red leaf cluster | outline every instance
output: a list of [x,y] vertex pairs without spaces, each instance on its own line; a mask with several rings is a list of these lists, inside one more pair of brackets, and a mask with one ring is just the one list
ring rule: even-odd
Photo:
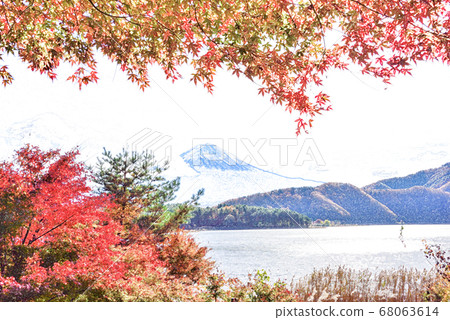
[[[124,247],[120,243],[119,234],[123,227],[111,218],[110,210],[113,205],[109,198],[101,195],[95,195],[87,184],[89,176],[84,165],[76,161],[77,151],[71,151],[64,154],[57,150],[46,152],[28,145],[17,152],[13,163],[4,162],[0,165],[0,293],[18,291],[47,290],[46,296],[50,299],[62,294],[67,287],[73,286],[77,288],[75,298],[94,289],[103,291],[116,290],[129,279],[134,277],[141,278],[144,274],[153,273],[157,274],[164,264],[158,257],[157,249],[154,242],[150,241]],[[21,249],[22,255],[12,255]],[[8,260],[8,255],[13,256]]]

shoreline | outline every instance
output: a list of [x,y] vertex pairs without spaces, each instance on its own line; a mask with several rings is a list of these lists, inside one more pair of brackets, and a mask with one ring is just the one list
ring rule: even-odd
[[450,225],[446,223],[424,224],[416,223],[418,224],[402,224],[398,223],[396,224],[344,224],[325,226],[312,226],[306,227],[284,228],[213,228],[209,227],[193,228],[192,229],[184,227],[184,230],[192,232],[211,231],[239,231],[262,230],[291,230],[300,229],[298,230],[307,229],[323,229],[330,228],[349,227],[353,227],[376,226],[402,226],[425,225]]

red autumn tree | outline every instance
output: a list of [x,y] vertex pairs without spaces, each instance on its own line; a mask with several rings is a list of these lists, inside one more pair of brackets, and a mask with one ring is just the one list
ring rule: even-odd
[[[437,60],[448,64],[450,57],[449,35],[450,19],[449,9],[450,0],[413,0],[403,1],[381,0],[316,0],[312,1],[278,0],[207,0],[203,1],[191,0],[16,0],[0,2],[0,57],[5,53],[17,55],[33,70],[46,74],[52,79],[56,78],[56,69],[63,60],[79,66],[70,78],[81,86],[98,80],[94,52],[99,51],[116,63],[127,73],[130,80],[137,83],[142,89],[150,85],[147,67],[152,64],[161,65],[168,79],[177,80],[180,76],[178,69],[182,64],[191,64],[194,68],[192,76],[194,83],[201,83],[212,93],[215,73],[218,68],[225,68],[237,76],[244,76],[259,84],[259,94],[269,95],[272,102],[282,104],[290,111],[299,111],[298,129],[305,129],[312,124],[310,117],[330,108],[328,96],[322,92],[311,94],[310,87],[321,85],[324,74],[331,69],[346,69],[349,62],[360,66],[362,74],[369,74],[388,82],[394,75],[409,73],[412,65],[418,61]],[[6,65],[0,65],[0,75],[4,85],[11,83],[13,78]],[[341,34],[340,41],[330,44],[329,33]]]
[[179,233],[166,239],[177,239],[176,243],[158,243],[157,236],[148,229],[132,228],[134,234],[125,243],[119,236],[126,233],[118,218],[116,222],[111,213],[117,210],[116,205],[109,196],[94,194],[88,184],[91,178],[84,165],[77,160],[78,150],[63,154],[58,150],[44,151],[28,145],[17,152],[13,161],[0,163],[0,301],[65,301],[182,300],[195,300],[199,291],[197,285],[207,277],[213,265],[204,258],[206,250],[198,247],[190,236],[179,237]]
[[[11,293],[11,299],[27,300],[39,295],[55,300],[61,294],[67,297],[79,295],[90,286],[96,289],[107,287],[124,275],[127,265],[118,260],[119,252],[113,248],[120,240],[117,235],[120,226],[112,220],[107,210],[111,205],[109,199],[105,197],[92,195],[87,184],[87,176],[84,166],[76,161],[77,151],[62,154],[58,151],[45,152],[36,147],[26,146],[17,152],[14,161],[10,163],[4,162],[0,166],[0,291],[17,291],[15,296]],[[69,290],[72,285],[73,293]]]

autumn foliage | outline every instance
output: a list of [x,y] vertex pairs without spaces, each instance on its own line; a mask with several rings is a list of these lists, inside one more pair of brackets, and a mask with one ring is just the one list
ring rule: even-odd
[[[375,281],[386,294],[386,284],[393,288],[388,297],[371,293],[369,278],[345,269],[317,271],[303,282],[289,285],[281,281],[271,281],[265,270],[257,271],[246,283],[236,279],[227,279],[223,273],[215,270],[213,262],[206,258],[207,249],[198,245],[192,235],[179,227],[192,209],[193,203],[188,201],[169,211],[164,199],[169,199],[159,193],[165,190],[147,186],[147,192],[140,195],[149,200],[155,191],[160,196],[152,198],[157,202],[141,208],[140,217],[134,209],[131,217],[125,217],[127,211],[120,207],[129,192],[122,190],[121,197],[91,189],[92,179],[91,172],[77,159],[78,151],[62,153],[58,150],[43,151],[28,145],[16,152],[14,159],[0,163],[0,301],[302,301],[417,301],[423,299],[430,301],[449,301],[449,256],[438,246],[426,245],[425,256],[435,263],[437,273],[401,270],[394,272],[381,272]],[[108,172],[120,180],[128,175],[117,176],[114,169],[103,167],[103,178],[109,177]],[[140,218],[151,214],[152,218],[143,224]],[[161,178],[162,186],[177,186],[167,183]],[[125,159],[123,153],[115,159]]]
[[[91,178],[84,165],[76,160],[78,152],[72,151],[64,154],[57,150],[43,151],[36,147],[26,146],[17,152],[13,161],[0,164],[0,301],[115,301],[144,299],[148,300],[183,299],[183,295],[189,296],[194,290],[191,285],[200,282],[211,269],[211,262],[205,259],[206,250],[199,248],[188,236],[181,233],[166,235],[164,244],[152,234],[137,227],[122,226],[121,220],[114,220],[112,214],[117,206],[109,196],[93,193],[88,184]],[[125,227],[132,242],[125,243],[121,237]],[[182,260],[182,268],[170,265]],[[161,247],[166,252],[162,256]]]
[[0,204],[2,236],[1,241],[1,273],[3,280],[11,282],[9,286],[27,284],[41,293],[46,290],[59,295],[58,287],[69,282],[89,281],[105,273],[107,281],[113,281],[123,273],[123,265],[117,264],[107,270],[103,267],[111,263],[117,254],[110,247],[119,240],[117,236],[118,225],[110,217],[106,210],[109,205],[107,198],[91,195],[86,184],[86,176],[83,166],[75,161],[77,151],[62,154],[58,151],[44,152],[35,147],[28,146],[17,152],[13,163],[5,163],[1,164]]
[[[150,85],[148,65],[160,65],[168,78],[174,81],[180,78],[180,66],[190,64],[193,68],[191,80],[204,85],[209,92],[213,92],[213,81],[218,68],[226,69],[238,77],[243,76],[255,82],[261,95],[268,95],[272,102],[284,105],[288,111],[299,111],[298,130],[306,130],[315,115],[331,108],[328,95],[313,88],[320,87],[327,72],[333,69],[346,69],[350,62],[360,67],[361,72],[381,79],[387,83],[394,75],[410,73],[412,65],[420,61],[436,60],[448,63],[450,59],[449,32],[450,23],[449,0],[433,1],[412,0],[408,1],[374,0],[326,0],[304,1],[282,0],[213,0],[198,1],[188,0],[94,0],[30,0],[0,1],[0,56],[5,53],[19,56],[32,70],[45,74],[52,79],[57,79],[56,68],[64,61],[78,67],[68,79],[82,86],[98,80],[95,53],[100,52],[119,65],[129,79],[143,89]],[[5,86],[13,81],[13,77],[6,65],[0,66],[0,76]]]

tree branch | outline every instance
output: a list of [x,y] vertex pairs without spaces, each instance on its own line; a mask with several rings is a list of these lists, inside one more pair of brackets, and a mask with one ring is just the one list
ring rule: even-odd
[[30,231],[33,220],[32,218],[27,228],[27,231],[23,239],[22,240],[22,245],[24,245],[27,237],[28,237],[29,231]]
[[[394,20],[399,20],[391,16],[385,14],[366,5],[357,0],[349,0],[352,2],[356,3],[362,7],[372,12],[382,16],[386,18]],[[449,41],[450,37],[444,34],[434,30],[427,30],[410,22],[407,23],[413,26],[418,28],[424,32],[427,33],[431,34],[439,38],[443,38]]]
[[78,213],[75,213],[60,223],[50,229],[39,236],[35,238],[34,238],[27,244],[30,245],[39,239],[53,231],[61,226],[77,214]]
[[[5,14],[5,19],[7,24],[9,28],[10,30],[11,28],[11,26],[9,22],[8,16]],[[2,1],[2,5],[6,10],[6,6],[3,0]]]
[[142,25],[129,20],[133,17],[131,15],[127,16],[119,16],[108,13],[102,10],[95,4],[94,4],[92,0],[88,0],[91,5],[94,9],[102,14],[112,18],[120,19],[124,19],[128,22],[135,25],[140,26]]
[[312,1],[310,0],[309,1],[310,3],[317,20],[320,26],[322,35],[323,42],[324,48],[322,54],[322,58],[321,63],[322,63],[326,54],[326,50],[325,33],[324,28],[317,11],[316,10],[314,5]]
[[[28,11],[31,6],[33,6],[34,2],[34,0],[32,0],[26,8],[21,12],[19,18],[18,16],[19,20],[25,12]],[[5,37],[6,39],[12,31],[14,26],[15,26],[17,19],[17,17],[16,16],[8,32]],[[3,1],[2,2],[3,4]],[[6,15],[5,16],[6,18]]]
[[210,41],[217,45],[218,44],[215,40],[210,38],[209,36],[204,30],[202,26],[198,20],[197,13],[197,8],[194,2],[193,1],[194,13],[194,17],[197,24],[201,31],[208,39]]

